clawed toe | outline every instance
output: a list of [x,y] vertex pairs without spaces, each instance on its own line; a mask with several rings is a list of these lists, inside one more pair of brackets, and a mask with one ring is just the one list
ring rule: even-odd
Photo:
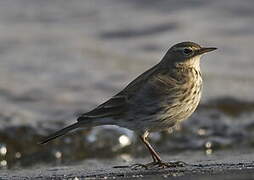
[[163,169],[164,168],[170,168],[183,167],[188,164],[187,163],[180,161],[173,162],[169,162],[155,161],[156,162],[152,162],[147,164],[134,164],[129,167],[133,170],[142,169],[142,168],[146,169],[159,168]]
[[148,164],[142,164],[136,163],[138,164],[134,164],[129,167],[133,170],[141,169],[144,168],[144,169],[148,169]]
[[160,168],[170,168],[183,167],[188,164],[184,163],[186,162],[179,161],[175,161],[177,162],[158,162],[154,165]]
[[145,164],[137,163],[132,165],[126,166],[115,166],[112,168],[131,168],[133,170],[141,169],[145,168],[143,169],[148,169],[151,165],[153,162],[151,163]]

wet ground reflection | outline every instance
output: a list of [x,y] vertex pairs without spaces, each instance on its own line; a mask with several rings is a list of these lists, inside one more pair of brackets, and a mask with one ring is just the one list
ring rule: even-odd
[[[38,145],[37,143],[42,137],[41,133],[32,127],[18,127],[10,127],[1,132],[0,137],[0,166],[5,169],[7,168],[14,169],[22,167],[29,167],[42,164],[50,166],[65,164],[72,164],[90,158],[105,159],[118,157],[125,161],[130,161],[134,158],[148,156],[147,152],[134,133],[126,129],[112,126],[95,127],[97,128],[76,131],[64,137],[51,142],[46,145]],[[203,150],[205,155],[210,155],[215,152],[226,149],[244,148],[248,149],[254,146],[254,135],[253,131],[254,127],[254,112],[252,108],[252,103],[246,102],[241,102],[234,99],[227,98],[223,98],[200,106],[195,114],[181,126],[176,127],[176,129],[170,129],[166,132],[151,134],[151,140],[154,145],[161,153],[168,154],[175,154],[186,151],[198,151]]]

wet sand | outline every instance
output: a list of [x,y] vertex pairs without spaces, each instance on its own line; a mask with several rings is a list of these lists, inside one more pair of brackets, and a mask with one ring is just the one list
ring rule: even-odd
[[[85,161],[79,165],[65,166],[61,166],[49,168],[43,167],[32,170],[12,171],[1,171],[0,176],[1,179],[76,179],[114,179],[118,178],[125,179],[163,179],[171,177],[175,179],[203,179],[207,180],[214,179],[237,179],[241,180],[246,179],[250,179],[254,177],[254,154],[249,152],[220,152],[214,155],[204,156],[202,153],[192,152],[185,153],[180,156],[163,156],[164,159],[170,159],[179,160],[179,158],[188,164],[183,167],[160,169],[153,168],[148,170],[140,169],[133,170],[129,168],[110,168],[120,163],[116,160],[102,160],[100,161],[92,159]],[[136,159],[140,162],[149,161],[148,159]],[[120,161],[121,164],[127,164]]]

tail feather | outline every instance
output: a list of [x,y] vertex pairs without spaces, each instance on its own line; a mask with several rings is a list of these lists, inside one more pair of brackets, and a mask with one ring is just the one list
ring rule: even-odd
[[58,131],[47,137],[40,142],[38,143],[40,144],[44,144],[56,138],[64,135],[68,132],[72,130],[80,127],[80,123],[76,122],[78,123],[73,124],[62,129]]

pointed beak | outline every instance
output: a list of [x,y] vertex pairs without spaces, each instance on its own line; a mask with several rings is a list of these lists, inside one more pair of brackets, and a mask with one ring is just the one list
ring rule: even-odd
[[197,51],[197,55],[199,55],[209,52],[216,50],[218,48],[212,47],[205,47],[203,48],[202,48]]

